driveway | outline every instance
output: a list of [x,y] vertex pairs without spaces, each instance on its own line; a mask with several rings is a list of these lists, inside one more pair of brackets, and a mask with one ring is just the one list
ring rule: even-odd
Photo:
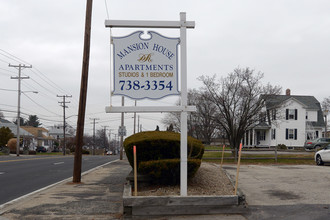
[[[265,206],[270,205],[315,204],[330,204],[330,183],[330,166],[302,165],[274,165],[270,166],[250,165],[242,165],[240,169],[238,186],[246,196],[246,198],[248,205],[261,205]],[[236,166],[223,166],[235,181],[236,173]]]
[[[263,219],[272,220],[326,220],[330,219],[330,166],[302,165],[272,165],[268,166],[252,165],[241,165],[238,186],[245,195],[247,204],[247,210],[241,215],[250,220]],[[223,166],[235,181],[236,178],[236,166],[227,165]]]

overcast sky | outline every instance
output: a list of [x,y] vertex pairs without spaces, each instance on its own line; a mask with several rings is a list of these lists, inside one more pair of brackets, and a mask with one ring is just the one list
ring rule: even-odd
[[[103,126],[109,126],[115,134],[120,123],[120,114],[106,114],[104,108],[110,104],[110,30],[104,26],[104,21],[109,18],[119,20],[179,20],[179,12],[187,12],[187,20],[196,22],[196,29],[189,29],[187,34],[188,60],[188,88],[199,88],[202,83],[196,79],[202,75],[210,75],[225,76],[237,67],[248,67],[264,73],[263,82],[281,86],[284,90],[290,87],[292,95],[313,95],[321,102],[325,97],[329,97],[330,49],[330,1],[324,0],[221,0],[185,1],[169,0],[165,1],[145,0],[136,1],[130,0],[94,0],[93,7],[91,47],[87,107],[87,113],[85,123],[86,133],[92,133],[92,118],[99,118],[96,128],[99,129]],[[57,95],[72,95],[65,114],[72,117],[68,119],[69,124],[76,127],[80,86],[86,0],[0,0],[0,109],[8,120],[12,120],[16,117],[17,105],[17,92],[8,90],[17,90],[17,80],[10,79],[10,76],[17,76],[18,70],[7,65],[31,64],[34,68],[23,70],[23,75],[31,77],[22,81],[22,91],[37,90],[39,94],[23,93],[21,102],[23,117],[33,114],[38,115],[45,127],[61,123],[63,108],[59,105]],[[159,121],[165,114],[140,114],[140,122],[145,130],[154,130],[157,125],[164,128]],[[177,96],[160,100],[156,103],[138,102],[138,105],[148,104],[173,105]],[[112,36],[123,36],[141,29],[112,29]],[[156,29],[160,34],[170,37],[179,37],[179,30]],[[125,114],[126,125],[129,135],[133,130],[133,114]],[[112,105],[120,105],[121,97],[114,97]],[[126,98],[125,105],[134,105],[133,101]]]

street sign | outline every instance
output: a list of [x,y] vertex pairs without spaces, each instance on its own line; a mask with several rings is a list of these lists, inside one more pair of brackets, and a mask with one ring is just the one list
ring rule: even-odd
[[125,126],[119,126],[118,132],[118,136],[126,136],[127,135],[126,132],[127,134],[126,127]]
[[114,81],[114,88],[113,95],[123,95],[135,99],[142,99],[146,98],[153,99],[160,99],[166,96],[173,95],[179,95],[178,86],[178,47],[180,40],[179,38],[169,38],[152,31],[147,32],[150,37],[149,39],[140,38],[144,31],[137,31],[127,36],[121,37],[113,37]]

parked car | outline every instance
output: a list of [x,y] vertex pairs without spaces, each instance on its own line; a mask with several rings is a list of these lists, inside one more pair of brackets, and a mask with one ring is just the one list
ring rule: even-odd
[[315,161],[317,165],[323,165],[325,163],[330,162],[330,144],[329,144],[321,150],[317,151],[315,154]]
[[47,149],[44,147],[42,146],[40,146],[36,148],[36,152],[40,152],[38,153],[43,152],[47,152]]
[[311,141],[306,141],[304,146],[305,150],[318,150],[322,148],[323,147],[328,146],[326,145],[330,144],[330,138],[318,138],[316,139],[315,139]]
[[107,151],[106,155],[113,155],[113,152],[111,151]]

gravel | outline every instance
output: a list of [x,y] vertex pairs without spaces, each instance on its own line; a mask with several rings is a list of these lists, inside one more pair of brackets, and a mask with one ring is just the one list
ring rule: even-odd
[[[224,171],[223,171],[218,164],[213,163],[203,162],[201,165],[194,178],[188,180],[188,195],[219,195],[217,196],[226,195],[234,195],[234,188],[230,180]],[[180,195],[180,185],[172,186],[152,185],[150,186],[144,186],[138,187],[138,196],[161,196],[176,195]]]

